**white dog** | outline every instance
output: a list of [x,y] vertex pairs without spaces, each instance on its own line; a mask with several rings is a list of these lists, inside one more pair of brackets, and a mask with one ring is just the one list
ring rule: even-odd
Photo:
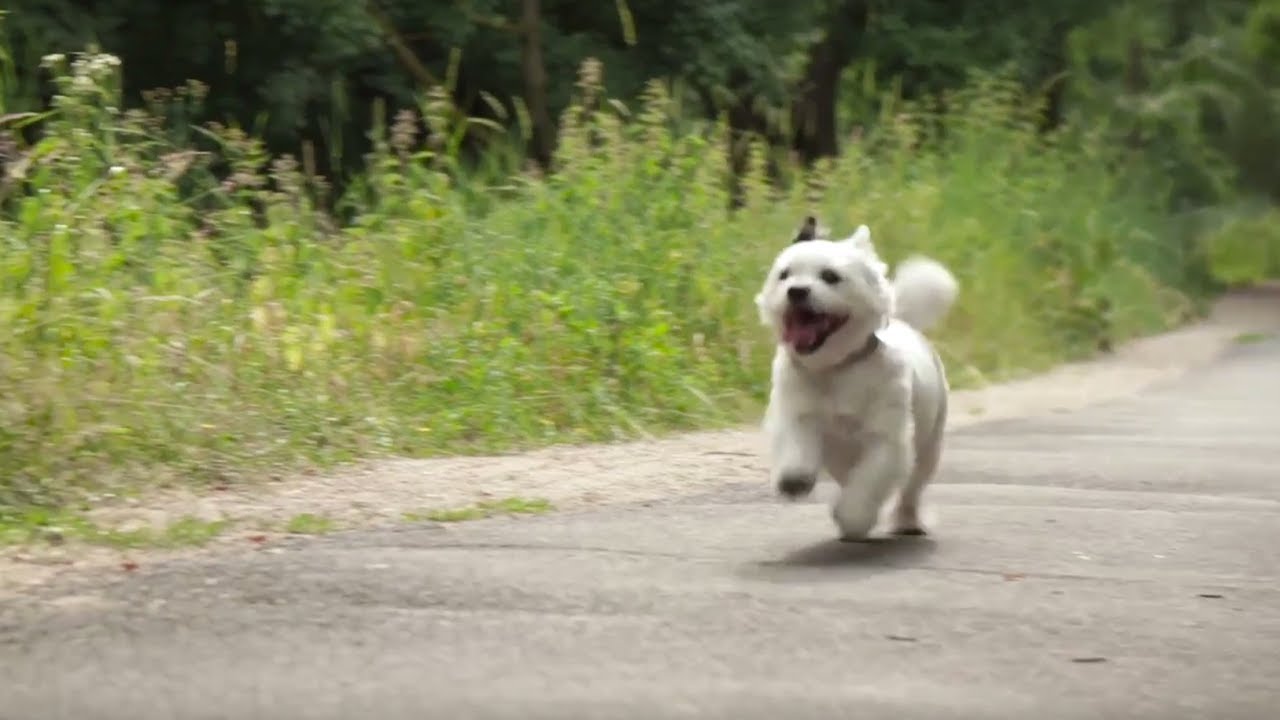
[[892,531],[897,534],[923,535],[919,498],[938,466],[947,414],[948,385],[942,361],[922,333],[944,316],[956,299],[958,284],[950,272],[936,261],[918,257],[903,261],[891,283],[864,224],[846,240],[828,241],[810,216],[790,246],[778,255],[756,300],[762,321],[775,332],[779,342],[772,368],[772,388],[764,426],[771,443],[772,481],[783,496],[797,499],[810,493],[824,469],[842,488],[831,512],[843,540],[862,540],[874,529],[886,500],[897,489]]

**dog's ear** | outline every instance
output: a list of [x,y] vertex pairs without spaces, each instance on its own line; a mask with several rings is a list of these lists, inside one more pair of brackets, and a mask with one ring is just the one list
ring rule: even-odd
[[855,233],[847,239],[850,243],[862,250],[874,253],[875,249],[872,241],[871,232],[867,225],[863,224],[856,229]]
[[793,244],[803,242],[814,240],[818,235],[818,228],[815,216],[807,216],[802,224],[793,240]]
[[867,225],[863,224],[856,229],[854,233],[843,241],[855,248],[862,254],[869,259],[872,270],[881,274],[887,273],[887,265],[881,260],[873,243],[870,229]]

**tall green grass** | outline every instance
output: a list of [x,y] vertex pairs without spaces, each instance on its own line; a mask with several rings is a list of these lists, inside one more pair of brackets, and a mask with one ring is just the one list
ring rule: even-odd
[[[503,450],[554,442],[607,440],[643,433],[753,420],[766,389],[770,340],[759,326],[751,300],[769,263],[807,211],[842,233],[866,221],[888,260],[921,251],[950,264],[962,281],[962,299],[937,339],[957,385],[1037,368],[1182,319],[1189,307],[1178,276],[1183,263],[1157,188],[1138,181],[1087,134],[1056,144],[1037,138],[1028,98],[998,79],[978,79],[941,117],[900,105],[843,156],[803,176],[787,190],[770,189],[759,154],[743,183],[745,206],[730,213],[724,126],[679,134],[673,104],[658,82],[632,114],[599,100],[598,66],[588,63],[563,126],[556,174],[519,173],[483,188],[465,180],[439,143],[418,143],[404,122],[380,140],[363,179],[340,201],[354,219],[340,227],[316,205],[324,186],[292,158],[269,158],[252,138],[216,125],[189,134],[215,150],[172,145],[176,131],[153,113],[121,111],[115,58],[88,54],[50,62],[61,82],[44,135],[0,191],[0,505],[60,504],[81,492],[252,477],[275,470],[384,454],[413,455]],[[195,84],[166,101],[199,100]],[[443,113],[427,118],[447,135]]]

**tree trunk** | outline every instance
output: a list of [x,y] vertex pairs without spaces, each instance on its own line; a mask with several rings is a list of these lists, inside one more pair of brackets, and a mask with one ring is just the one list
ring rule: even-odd
[[1062,124],[1068,73],[1070,69],[1067,45],[1071,25],[1066,19],[1060,19],[1054,23],[1048,35],[1044,52],[1044,66],[1039,75],[1048,82],[1043,89],[1045,104],[1038,123],[1038,128],[1041,133],[1050,133],[1058,129]]
[[760,107],[760,97],[751,89],[745,70],[734,70],[729,77],[729,86],[734,89],[732,102],[725,108],[729,134],[727,151],[730,177],[730,209],[736,209],[742,206],[744,199],[741,179],[748,168],[750,144],[753,139],[760,141],[761,149],[768,154],[764,159],[766,176],[775,181],[780,173],[777,164],[770,155],[773,149],[786,146],[787,140],[769,120]]
[[[1147,91],[1149,82],[1146,65],[1146,49],[1140,37],[1135,34],[1128,41],[1124,74],[1124,87],[1127,94],[1131,99],[1141,95]],[[1141,147],[1145,141],[1140,119],[1135,118],[1127,138],[1128,145],[1133,148]]]
[[554,125],[551,118],[547,95],[547,78],[542,51],[541,30],[541,0],[522,0],[521,35],[521,67],[523,79],[524,100],[530,115],[531,129],[531,142],[530,153],[544,170],[549,170],[554,153],[556,138]]
[[823,39],[813,45],[809,51],[804,75],[791,108],[792,132],[792,145],[806,165],[820,158],[835,156],[839,151],[837,120],[837,104],[840,75],[852,60],[860,38],[866,28],[868,17],[868,0],[841,0],[824,21],[828,31]]
[[752,138],[765,139],[767,124],[754,109],[754,96],[744,92],[740,97],[736,98],[727,113],[728,127],[728,146],[730,209],[742,208],[744,201],[741,179],[746,171],[749,158],[750,144]]
[[844,64],[838,60],[835,46],[836,42],[829,37],[816,45],[811,51],[803,85],[792,107],[793,146],[803,161],[808,164],[820,158],[835,156],[839,150],[836,126],[836,105],[839,77]]
[[1175,47],[1183,45],[1192,38],[1195,32],[1198,18],[1196,10],[1200,3],[1186,0],[1175,0],[1169,4],[1170,22],[1170,46]]

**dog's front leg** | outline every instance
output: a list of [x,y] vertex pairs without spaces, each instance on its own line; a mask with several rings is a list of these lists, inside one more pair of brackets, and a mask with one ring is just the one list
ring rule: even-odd
[[789,498],[799,498],[807,495],[814,489],[822,461],[821,423],[815,416],[782,418],[771,424],[770,430],[773,464],[772,479],[778,492]]
[[853,541],[864,539],[876,525],[880,510],[889,496],[910,471],[912,460],[912,448],[909,432],[902,431],[868,438],[864,453],[842,484],[841,493],[832,510],[833,518],[840,531],[842,540]]

